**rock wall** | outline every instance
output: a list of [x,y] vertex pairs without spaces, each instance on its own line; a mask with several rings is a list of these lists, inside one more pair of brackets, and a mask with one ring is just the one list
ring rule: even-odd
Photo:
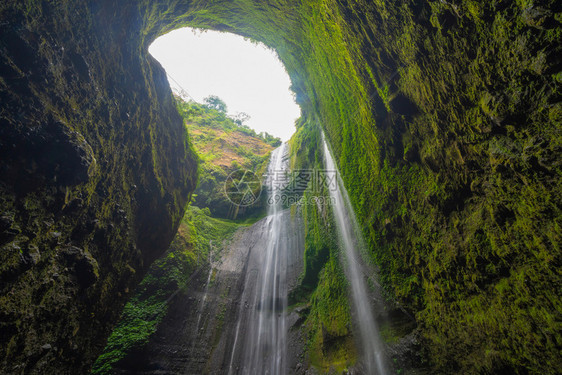
[[187,143],[187,136],[177,111],[163,70],[148,54],[140,33],[136,7],[107,1],[93,4],[85,1],[46,2],[38,1],[21,2],[7,1],[0,5],[0,319],[0,372],[6,374],[67,374],[86,373],[100,351],[127,297],[150,263],[169,246],[190,195],[195,186],[197,162]]

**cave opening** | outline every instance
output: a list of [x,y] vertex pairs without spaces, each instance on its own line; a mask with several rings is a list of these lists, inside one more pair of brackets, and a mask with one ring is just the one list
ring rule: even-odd
[[254,130],[261,136],[271,135],[287,142],[295,130],[295,122],[301,115],[300,107],[295,102],[295,95],[291,88],[291,81],[283,64],[279,59],[276,51],[262,43],[231,33],[185,27],[170,32],[157,38],[149,47],[150,54],[157,59],[165,70],[171,88],[175,95],[182,100],[203,103],[211,96],[220,98],[225,103],[224,112],[237,122]]

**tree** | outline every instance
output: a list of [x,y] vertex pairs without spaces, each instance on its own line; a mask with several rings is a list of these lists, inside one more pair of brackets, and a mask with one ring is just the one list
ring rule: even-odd
[[211,95],[205,98],[204,97],[205,106],[209,108],[214,109],[220,112],[225,113],[227,112],[227,106],[225,102],[217,96],[215,95]]
[[245,125],[243,124],[251,118],[247,113],[243,112],[238,112],[238,113],[231,117],[231,118],[234,122],[240,126]]
[[269,134],[268,132],[261,132],[260,135],[261,138],[267,143],[275,147],[277,147],[281,145],[282,143],[281,139]]

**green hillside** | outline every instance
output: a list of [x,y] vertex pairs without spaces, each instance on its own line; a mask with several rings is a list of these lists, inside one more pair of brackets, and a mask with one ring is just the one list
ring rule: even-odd
[[230,174],[243,170],[248,170],[259,176],[263,175],[268,163],[270,152],[281,143],[279,139],[266,133],[258,134],[239,121],[227,116],[225,112],[212,108],[208,105],[191,102],[186,102],[176,97],[178,101],[178,110],[184,121],[194,148],[199,156],[199,177],[192,204],[202,208],[206,207],[210,209],[213,216],[231,219],[241,218],[258,215],[264,207],[262,199],[249,207],[239,207],[231,202],[225,194],[225,183]]

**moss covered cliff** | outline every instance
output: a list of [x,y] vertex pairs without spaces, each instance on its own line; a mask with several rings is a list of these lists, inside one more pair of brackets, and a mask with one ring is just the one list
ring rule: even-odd
[[160,328],[161,322],[166,319],[175,322],[178,333],[185,324],[183,320],[175,320],[176,314],[170,318],[169,306],[178,300],[186,300],[188,292],[200,287],[210,269],[209,260],[220,258],[224,246],[230,239],[235,231],[244,226],[238,223],[214,218],[210,215],[210,210],[189,206],[181,222],[179,230],[165,256],[153,263],[148,272],[141,282],[136,292],[126,305],[117,325],[111,334],[103,352],[94,364],[92,374],[110,374],[119,373],[119,368],[132,368],[133,372],[140,369],[150,370],[148,348],[158,347],[154,342],[154,335]]
[[[344,372],[356,365],[358,351],[354,341],[348,284],[344,273],[332,206],[327,184],[321,184],[313,180],[309,182],[298,204],[290,208],[295,212],[299,210],[303,217],[304,247],[303,272],[297,286],[290,292],[289,303],[301,311],[302,321],[302,329],[306,338],[305,345],[305,355],[306,365],[320,370],[325,373],[332,371]],[[307,122],[301,119],[296,133],[290,141],[290,147],[292,169],[296,171],[325,170],[320,127],[315,122]]]
[[197,162],[188,144],[187,136],[163,71],[143,47],[135,22],[138,12],[134,6],[117,6],[112,2],[88,3],[84,1],[45,2],[37,1],[4,1],[0,6],[0,208],[0,372],[6,374],[55,374],[86,373],[99,353],[126,299],[149,265],[166,250],[176,232],[186,204],[195,186]]
[[277,49],[290,74],[297,97],[309,121],[316,121],[326,131],[382,277],[387,295],[416,315],[430,364],[437,372],[556,372],[560,346],[560,230],[560,142],[561,108],[560,99],[561,5],[553,1],[496,1],[481,3],[467,0],[451,2],[429,1],[344,1],[262,2],[240,1],[203,4],[193,2],[189,12],[178,18],[172,13],[163,14],[167,28],[185,24],[229,30],[251,36]]
[[[314,121],[325,130],[381,274],[386,293],[416,316],[434,373],[556,373],[562,339],[560,335],[561,135],[560,72],[562,8],[556,0],[519,1],[414,1],[280,0],[95,2],[29,2],[5,2],[0,6],[2,126],[2,281],[3,365],[53,369],[86,368],[118,309],[108,300],[139,278],[133,274],[155,257],[162,244],[170,240],[192,185],[194,167],[183,134],[162,74],[146,52],[148,44],[161,33],[184,25],[232,31],[255,38],[276,49],[288,70],[307,121]],[[86,270],[85,277],[74,276],[73,266]]]

